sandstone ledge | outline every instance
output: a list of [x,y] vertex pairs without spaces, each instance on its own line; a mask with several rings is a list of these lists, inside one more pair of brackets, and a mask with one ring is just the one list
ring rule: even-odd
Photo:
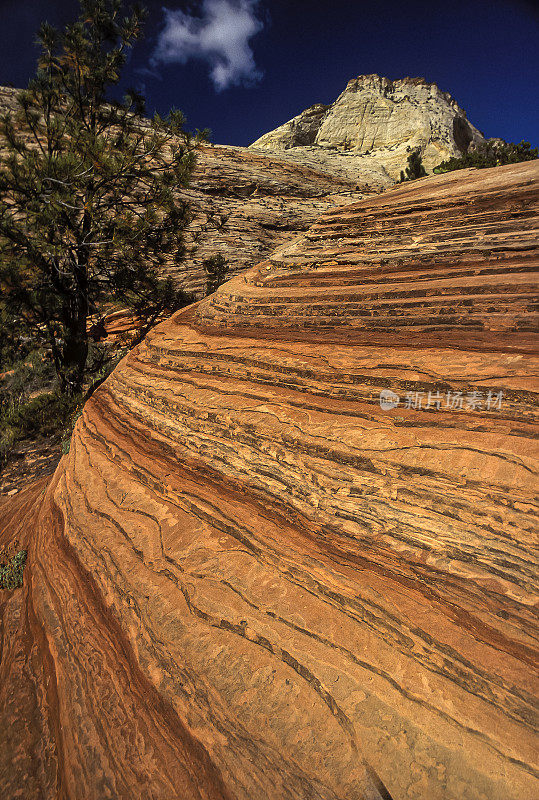
[[[0,506],[0,542],[15,534],[29,550],[23,593],[1,593],[0,723],[8,745],[0,749],[0,784],[5,798],[182,798],[295,799],[534,800],[537,795],[536,694],[537,373],[532,297],[537,267],[538,165],[532,163],[430,178],[325,215],[302,238],[152,331],[89,401],[54,479]],[[379,407],[380,390],[410,393],[504,392],[501,409]]]

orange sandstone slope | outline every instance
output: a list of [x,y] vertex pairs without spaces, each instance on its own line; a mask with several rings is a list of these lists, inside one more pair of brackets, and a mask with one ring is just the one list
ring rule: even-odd
[[[539,795],[535,706],[537,641],[536,600],[537,381],[533,305],[538,254],[539,161],[488,170],[464,171],[418,181],[326,215],[301,239],[156,328],[123,362],[89,402],[50,486],[39,485],[0,505],[0,542],[17,535],[29,550],[23,591],[0,592],[0,794],[4,800],[64,800],[233,798],[237,800],[380,800],[535,800]],[[380,408],[382,390],[399,396],[393,408]]]

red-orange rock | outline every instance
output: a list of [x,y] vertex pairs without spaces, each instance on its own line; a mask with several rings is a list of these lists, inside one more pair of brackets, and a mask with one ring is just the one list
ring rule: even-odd
[[[1,631],[0,690],[0,782],[2,798],[91,800],[196,798],[358,800],[381,798],[432,800],[534,800],[538,796],[536,723],[537,345],[533,304],[538,260],[538,162],[485,170],[471,170],[421,180],[327,214],[302,238],[153,330],[93,395],[76,427],[70,449],[48,487],[38,486],[0,504],[0,544],[15,536],[28,548],[24,590],[0,594]],[[384,411],[379,403],[382,390],[399,395],[398,406]]]

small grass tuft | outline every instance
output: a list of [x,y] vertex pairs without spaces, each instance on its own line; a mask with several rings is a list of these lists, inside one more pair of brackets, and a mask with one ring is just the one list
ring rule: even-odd
[[7,563],[0,563],[0,589],[11,590],[22,587],[23,583],[23,572],[27,557],[27,550],[20,550],[17,554],[10,559]]

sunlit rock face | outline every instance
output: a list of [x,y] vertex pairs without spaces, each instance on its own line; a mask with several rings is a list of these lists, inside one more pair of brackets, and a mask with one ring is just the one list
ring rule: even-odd
[[437,85],[420,78],[406,78],[392,81],[374,74],[353,78],[335,102],[329,105],[317,104],[260,138],[250,146],[254,149],[286,151],[290,158],[322,166],[326,162],[354,180],[367,179],[375,172],[389,184],[399,177],[400,173],[407,165],[407,157],[411,149],[419,150],[426,170],[430,171],[443,160],[466,153],[471,145],[475,146],[484,140],[483,134],[467,120],[466,113],[448,93],[440,90]]
[[0,673],[0,783],[3,799],[195,798],[357,800],[535,800],[537,796],[535,723],[536,605],[537,343],[533,305],[538,263],[538,164],[529,162],[490,170],[470,170],[418,181],[326,214],[301,238],[158,327],[128,356],[89,401],[51,484],[35,486],[0,506],[0,544],[13,536],[28,550],[23,590],[0,593],[2,627]]
[[179,285],[204,295],[206,277],[203,265],[205,259],[217,254],[223,255],[228,263],[230,276],[255,264],[308,228],[325,211],[382,190],[386,184],[377,180],[359,182],[345,175],[331,174],[314,166],[297,164],[272,153],[256,153],[246,148],[217,145],[203,145],[198,151],[196,167],[189,188],[181,192],[182,196],[189,202],[192,220],[186,231],[186,258],[180,266],[168,265],[166,271]]

